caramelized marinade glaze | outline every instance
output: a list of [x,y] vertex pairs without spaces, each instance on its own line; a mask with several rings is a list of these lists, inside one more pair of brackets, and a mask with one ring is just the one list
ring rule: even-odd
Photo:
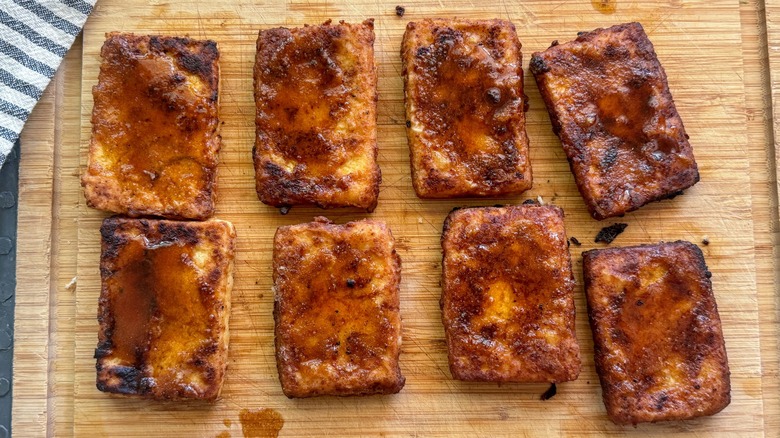
[[110,32],[101,50],[102,61],[97,85],[93,87],[92,135],[89,148],[88,167],[82,179],[87,204],[91,207],[136,217],[150,215],[176,219],[205,219],[212,216],[215,208],[218,155],[221,143],[219,133],[219,53],[215,42],[175,37],[143,36]]
[[629,23],[581,34],[576,40],[563,44],[555,44],[545,51],[532,54],[530,67],[548,110],[555,134],[559,136],[579,190],[592,216],[599,220],[633,211],[650,202],[673,197],[698,182],[699,173],[687,135],[670,93],[665,72],[658,60],[652,44],[639,23]]
[[604,402],[609,417],[617,424],[633,424],[669,420],[679,420],[715,414],[730,404],[730,376],[722,329],[708,270],[700,248],[688,242],[678,242],[588,251],[583,253],[583,265],[589,317],[594,339],[596,369],[600,377]]
[[256,139],[253,153],[258,197],[264,203],[272,206],[315,205],[323,208],[352,207],[373,211],[377,204],[381,174],[377,164],[376,125],[377,77],[373,45],[374,41],[373,18],[358,24],[340,23],[289,29],[279,28],[260,31],[257,41],[257,51],[254,72],[254,93],[256,105]]
[[273,277],[275,296],[274,310],[276,357],[283,392],[291,398],[331,395],[341,396],[398,393],[406,381],[401,373],[398,361],[401,343],[401,321],[399,309],[400,259],[395,250],[392,234],[383,222],[364,220],[337,225],[320,216],[314,222],[278,228],[274,241]]
[[554,206],[523,205],[519,206],[470,208],[453,211],[446,219],[442,236],[443,262],[442,318],[445,330],[450,369],[454,378],[463,380],[507,382],[563,382],[576,379],[581,368],[579,347],[575,334],[574,282],[561,209]]
[[95,355],[97,362],[97,388],[102,391],[164,400],[201,399],[213,400],[219,396],[227,364],[230,304],[232,282],[235,232],[231,223],[223,221],[185,222],[112,217],[105,219],[101,228],[102,246],[100,270],[102,283],[98,312],[99,340]]
[[532,188],[532,177],[528,154],[528,141],[525,125],[526,98],[524,94],[521,46],[513,25],[505,20],[479,20],[428,19],[408,24],[403,39],[401,54],[403,64],[407,133],[410,150],[413,187],[420,198],[440,198],[516,194]]

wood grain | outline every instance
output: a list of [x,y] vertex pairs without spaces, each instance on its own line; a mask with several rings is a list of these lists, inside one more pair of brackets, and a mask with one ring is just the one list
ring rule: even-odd
[[[53,182],[54,115],[56,85],[51,84],[45,91],[29,118],[32,125],[23,131],[20,141],[24,148],[21,154],[19,190],[18,235],[24,230],[38,229],[36,239],[17,239],[17,282],[14,337],[14,394],[12,420],[12,431],[28,431],[32,435],[42,435],[46,429],[47,399],[40,396],[48,391],[48,359],[49,349],[48,329],[49,315],[49,287],[51,279],[49,271],[52,222],[51,205]],[[18,411],[28,412],[33,415],[15,416]]]
[[[777,129],[777,117],[773,118],[773,93],[777,96],[777,84],[771,87],[767,38],[769,31],[774,32],[776,42],[780,34],[777,23],[770,26],[765,13],[763,0],[752,0],[747,4],[741,4],[743,37],[744,76],[750,165],[751,171],[751,196],[753,209],[759,315],[765,422],[765,429],[770,435],[780,429],[780,360],[778,338],[780,334],[779,310],[780,306],[780,251],[777,246],[780,241],[780,226],[778,222],[778,198],[776,146],[773,142],[773,128]],[[767,7],[774,7],[775,15],[780,17],[780,2],[773,0],[774,6],[767,2]],[[775,74],[780,63],[776,61],[771,73]]]
[[[772,255],[776,234],[776,194],[767,165],[768,88],[761,79],[759,2],[621,2],[613,15],[601,15],[586,3],[557,5],[546,2],[500,3],[496,7],[449,1],[446,10],[433,3],[409,3],[403,20],[394,16],[394,5],[316,3],[207,5],[189,2],[144,4],[128,9],[125,2],[101,1],[85,32],[83,88],[78,85],[78,70],[60,81],[58,122],[53,158],[55,173],[52,233],[52,318],[49,326],[53,363],[45,393],[33,377],[15,378],[15,388],[29,388],[30,400],[49,397],[47,435],[162,434],[212,436],[225,432],[241,437],[240,410],[274,408],[285,420],[281,436],[326,433],[340,435],[462,435],[646,434],[721,432],[752,435],[777,429],[777,296]],[[643,21],[666,69],[702,171],[702,182],[681,198],[647,207],[622,219],[631,225],[614,245],[683,238],[698,243],[705,234],[713,243],[703,249],[712,270],[733,373],[734,403],[715,418],[621,429],[606,420],[592,361],[592,349],[581,288],[577,296],[577,333],[583,349],[584,369],[578,381],[559,386],[559,395],[547,402],[537,401],[545,386],[467,384],[450,380],[438,310],[440,258],[438,239],[443,218],[452,206],[521,201],[517,199],[422,202],[411,191],[405,139],[398,48],[405,21],[436,15],[511,18],[516,25],[526,53],[545,48],[551,39],[570,39],[576,31],[636,19]],[[239,231],[238,265],[232,327],[231,364],[224,399],[213,407],[198,404],[162,405],[113,398],[95,391],[93,351],[96,339],[98,228],[102,214],[84,207],[78,185],[78,117],[86,138],[102,33],[108,30],[187,34],[219,40],[223,55],[223,112],[226,123],[218,217],[234,221]],[[281,395],[273,360],[270,278],[270,240],[277,225],[307,221],[320,213],[340,222],[365,216],[360,212],[298,209],[283,217],[254,198],[251,153],[254,108],[251,99],[251,68],[256,30],[267,27],[319,22],[329,18],[357,21],[369,16],[377,18],[377,53],[380,75],[380,161],[385,177],[378,210],[370,216],[388,221],[397,238],[404,265],[402,292],[405,341],[401,361],[409,382],[402,393],[394,397],[289,401]],[[595,247],[591,239],[602,225],[587,217],[531,77],[525,82],[530,99],[529,130],[536,184],[529,197],[542,196],[566,209],[568,233],[587,243],[572,250],[577,279],[581,283],[579,251]],[[36,424],[43,419],[34,404],[18,405],[15,396],[14,423]],[[74,272],[78,252],[78,291],[65,289]],[[34,241],[40,230],[20,227],[20,237]],[[17,355],[17,363],[42,363],[46,358]],[[724,52],[722,47],[743,47],[742,56]],[[41,427],[24,434],[17,426],[15,435],[43,435]],[[38,308],[34,301],[23,305]]]

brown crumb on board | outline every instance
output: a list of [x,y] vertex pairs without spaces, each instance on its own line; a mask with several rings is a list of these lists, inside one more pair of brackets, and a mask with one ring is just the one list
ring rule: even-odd
[[571,243],[577,246],[581,246],[583,244],[575,237],[571,237],[569,240]]
[[625,230],[628,224],[624,223],[615,223],[615,224],[602,228],[597,235],[594,242],[601,242],[609,244],[619,235]]
[[395,7],[395,12],[398,17],[403,17],[405,13],[405,7],[399,5]]
[[551,399],[553,397],[557,394],[557,388],[555,383],[552,383],[548,389],[540,396],[540,400],[544,401],[547,400]]

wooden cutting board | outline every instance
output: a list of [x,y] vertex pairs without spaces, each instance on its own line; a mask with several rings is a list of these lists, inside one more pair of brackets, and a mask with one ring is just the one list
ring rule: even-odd
[[[395,16],[395,3],[277,2],[262,4],[242,0],[230,3],[101,1],[85,29],[82,62],[80,166],[73,162],[73,172],[85,166],[92,102],[90,90],[96,81],[104,32],[115,31],[192,36],[217,40],[222,54],[222,89],[223,145],[217,217],[234,222],[239,236],[231,326],[230,367],[222,399],[214,405],[198,403],[161,404],[108,396],[96,390],[93,353],[97,334],[96,312],[99,289],[99,224],[105,214],[85,207],[81,196],[76,211],[78,287],[75,292],[72,423],[76,436],[136,435],[205,436],[243,436],[253,427],[264,437],[281,426],[280,435],[479,435],[640,434],[645,435],[722,433],[761,434],[765,423],[754,233],[754,200],[745,194],[751,185],[743,64],[739,2],[728,1],[563,2],[414,2],[406,3],[406,16]],[[438,306],[440,265],[439,238],[443,219],[453,206],[513,203],[537,197],[565,208],[567,233],[584,243],[571,249],[578,284],[582,284],[580,251],[598,247],[592,240],[599,229],[616,221],[595,222],[587,215],[531,75],[524,81],[531,104],[528,123],[535,188],[521,197],[426,202],[416,198],[411,186],[405,135],[399,49],[405,23],[435,16],[475,18],[508,18],[514,22],[526,53],[546,48],[552,40],[570,40],[577,32],[632,20],[643,23],[669,76],[670,86],[692,141],[703,181],[674,200],[650,205],[619,220],[630,226],[612,245],[627,245],[681,239],[699,243],[706,237],[712,243],[702,248],[710,268],[723,324],[732,375],[732,404],[714,418],[625,428],[613,425],[606,417],[592,358],[592,344],[581,287],[576,291],[577,331],[583,354],[583,370],[578,381],[558,385],[558,396],[546,402],[538,400],[546,385],[502,385],[455,382],[449,375]],[[258,29],[319,23],[329,18],[357,22],[369,17],[376,18],[376,53],[379,70],[379,161],[384,178],[378,209],[369,215],[356,211],[295,208],[286,217],[255,199],[251,152],[254,135],[252,89],[254,45]],[[281,392],[274,363],[272,301],[270,274],[272,237],[277,226],[308,221],[318,214],[342,222],[368,216],[387,221],[396,237],[404,268],[401,293],[404,336],[401,365],[408,382],[400,395],[382,397],[287,400]]]

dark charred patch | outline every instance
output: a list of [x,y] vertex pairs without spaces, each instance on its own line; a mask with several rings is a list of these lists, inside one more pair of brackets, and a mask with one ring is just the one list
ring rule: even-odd
[[618,157],[618,150],[616,146],[611,148],[607,149],[600,163],[601,167],[605,169],[605,170],[611,167],[616,161]]
[[401,17],[403,17],[406,11],[404,6],[399,5],[395,7],[395,12],[396,16]]
[[551,70],[550,68],[542,57],[536,54],[533,54],[530,63],[530,69],[533,75],[540,75],[548,72]]

